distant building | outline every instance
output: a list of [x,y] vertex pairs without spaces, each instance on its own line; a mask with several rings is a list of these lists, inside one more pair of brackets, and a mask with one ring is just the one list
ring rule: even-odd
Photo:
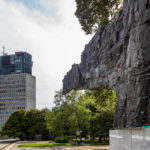
[[8,55],[0,56],[0,75],[5,75],[17,73],[25,73],[32,74],[32,56],[29,54],[25,52],[16,52],[15,55]]
[[36,108],[36,80],[34,76],[32,76],[32,56],[29,54],[25,52],[16,52],[15,55],[8,55],[0,56],[0,127],[2,126],[9,117],[9,116],[12,112],[16,110],[23,109],[27,110],[32,108]]

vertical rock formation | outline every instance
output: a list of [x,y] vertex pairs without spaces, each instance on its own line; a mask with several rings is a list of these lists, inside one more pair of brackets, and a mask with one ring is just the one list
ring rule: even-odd
[[67,74],[64,78],[63,83],[63,92],[66,93],[73,89],[98,89],[107,88],[116,91],[117,95],[117,100],[115,114],[114,125],[116,128],[129,127],[134,127],[139,126],[150,125],[150,0],[124,0],[123,5],[123,10],[116,15],[112,22],[105,28],[100,28],[99,30],[88,44],[86,45],[81,57],[81,63],[73,65],[71,70]]

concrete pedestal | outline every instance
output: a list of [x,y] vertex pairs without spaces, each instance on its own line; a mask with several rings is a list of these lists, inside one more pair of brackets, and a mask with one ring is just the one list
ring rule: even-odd
[[150,128],[137,128],[135,129],[131,129],[115,130],[110,130],[109,139],[110,137],[110,150],[150,150]]

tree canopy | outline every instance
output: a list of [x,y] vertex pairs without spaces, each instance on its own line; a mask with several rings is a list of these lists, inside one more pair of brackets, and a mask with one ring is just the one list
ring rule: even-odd
[[95,31],[97,31],[98,27],[101,26],[106,26],[110,21],[114,13],[119,9],[119,5],[121,1],[122,0],[76,0],[76,4],[77,6],[75,14],[79,21],[81,25],[83,30],[84,30],[86,34],[90,34]]
[[4,125],[2,130],[2,134],[4,135],[8,135],[10,137],[16,138],[16,137],[21,139],[22,140],[34,140],[35,135],[42,135],[42,139],[47,139],[49,138],[49,134],[48,130],[46,126],[45,116],[47,112],[47,110],[40,110],[42,111],[32,109],[27,111],[25,110],[19,110],[12,113],[9,118]]
[[4,125],[2,131],[2,135],[7,135],[14,138],[17,137],[23,140],[33,140],[35,136],[41,134],[43,139],[55,139],[56,137],[65,136],[71,137],[78,138],[82,141],[82,137],[86,138],[89,136],[93,139],[98,136],[100,141],[104,137],[108,137],[109,130],[113,127],[114,108],[116,100],[116,95],[112,90],[108,90],[104,89],[105,90],[97,90],[91,91],[87,90],[83,91],[72,91],[65,95],[62,94],[61,90],[56,92],[55,99],[55,106],[51,110],[45,109],[40,111],[32,109],[33,110],[19,110],[12,113],[9,118]]
[[51,137],[62,136],[68,136],[79,137],[80,139],[85,138],[90,135],[90,136],[93,140],[95,137],[99,137],[100,140],[103,136],[107,136],[108,138],[109,129],[113,128],[114,109],[116,101],[116,94],[111,90],[107,90],[105,89],[100,91],[99,90],[89,91],[90,90],[82,91],[72,91],[65,95],[61,95],[61,91],[57,91],[55,97],[55,105],[56,105],[52,110],[47,116],[47,124],[50,130]]

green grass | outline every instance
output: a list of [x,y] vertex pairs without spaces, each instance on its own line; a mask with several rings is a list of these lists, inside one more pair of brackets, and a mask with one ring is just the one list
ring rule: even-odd
[[[97,145],[98,146],[109,145],[109,142],[104,141],[100,142],[96,140],[93,141],[84,139],[83,138],[82,143],[90,144],[88,145],[92,146],[96,146]],[[73,139],[72,142],[80,142],[80,139],[75,140],[77,139]]]
[[67,143],[49,143],[45,144],[24,144],[18,145],[19,148],[28,147],[47,147],[60,146],[70,146],[73,144]]
[[[67,143],[47,143],[45,144],[24,144],[18,145],[19,148],[32,147],[46,147],[61,146],[71,146],[75,144]],[[96,140],[95,139],[92,143],[91,140],[87,140],[83,139],[82,142],[83,143],[89,144],[91,146],[96,146],[97,145],[98,146],[109,145],[109,142],[103,141],[104,142],[99,142]],[[80,142],[80,139],[76,139],[78,140],[74,139],[70,141],[73,142]]]

